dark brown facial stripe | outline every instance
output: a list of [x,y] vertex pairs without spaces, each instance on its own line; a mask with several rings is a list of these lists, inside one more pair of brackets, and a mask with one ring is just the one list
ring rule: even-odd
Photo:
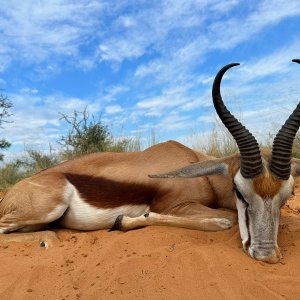
[[84,175],[66,173],[65,176],[70,183],[74,185],[80,194],[81,197],[88,203],[98,208],[112,208],[124,205],[138,205],[145,204],[150,205],[155,196],[156,188],[136,183],[123,182],[119,182],[103,178],[104,177],[95,177]]

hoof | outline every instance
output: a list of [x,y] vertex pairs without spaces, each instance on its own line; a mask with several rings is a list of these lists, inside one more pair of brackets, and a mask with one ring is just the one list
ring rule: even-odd
[[40,247],[42,248],[46,248],[46,242],[42,240],[40,242]]
[[226,218],[220,218],[219,223],[222,228],[226,229],[230,229],[232,226],[232,224],[230,220]]
[[109,229],[109,233],[111,231],[122,230],[122,220],[124,216],[123,215],[119,215],[116,219],[114,224],[110,230]]

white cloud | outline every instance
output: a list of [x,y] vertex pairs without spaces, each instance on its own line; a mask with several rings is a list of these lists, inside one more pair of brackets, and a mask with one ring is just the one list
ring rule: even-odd
[[2,71],[8,66],[3,64],[4,58],[8,58],[7,61],[14,59],[36,64],[44,61],[48,59],[53,59],[53,55],[70,56],[76,56],[81,45],[89,41],[100,27],[98,16],[104,9],[104,4],[99,1],[89,1],[85,0],[80,2],[56,0],[52,1],[43,0],[39,1],[28,0],[24,1],[11,0],[2,2],[0,10],[1,17],[0,20],[1,44],[7,46],[0,48],[0,71],[2,65]]
[[111,86],[105,89],[103,96],[101,96],[102,99],[107,102],[111,102],[116,100],[117,96],[118,96],[123,93],[127,92],[130,89],[126,86],[122,85],[114,85],[116,86]]
[[286,1],[278,0],[264,0],[259,3],[251,13],[246,16],[234,17],[227,20],[213,23],[210,27],[210,40],[214,41],[211,45],[211,49],[225,49],[232,48],[244,41],[249,39],[253,35],[259,32],[266,27],[273,25],[283,20],[283,19],[296,16],[300,14],[300,8],[297,0]]
[[113,106],[108,106],[105,108],[105,112],[108,114],[114,114],[122,112],[123,110],[120,105],[111,105]]
[[[29,63],[36,64],[50,60],[55,56],[62,58],[68,56],[71,64],[76,62],[78,67],[89,70],[95,66],[97,60],[121,63],[123,60],[137,58],[150,54],[157,54],[153,60],[139,66],[136,71],[138,77],[155,74],[159,77],[171,79],[174,72],[180,77],[180,70],[188,70],[196,62],[200,64],[205,54],[214,49],[232,48],[265,27],[276,23],[285,18],[300,15],[300,9],[297,1],[263,1],[249,9],[251,5],[243,4],[251,11],[245,16],[228,18],[228,13],[240,4],[239,0],[181,1],[167,0],[156,2],[150,4],[112,1],[92,1],[84,0],[79,2],[58,0],[52,1],[21,1],[14,0],[3,2],[0,11],[1,15],[0,26],[2,42],[0,46],[0,72],[6,69],[11,60],[24,60]],[[88,54],[80,53],[81,47],[96,41],[98,48]],[[103,18],[109,14],[112,21],[104,25]],[[50,72],[53,70],[42,67],[43,72]],[[177,31],[185,34],[177,35]],[[131,10],[133,4],[135,9]]]
[[157,123],[154,127],[155,128],[163,131],[163,132],[175,130],[180,130],[188,128],[190,128],[194,122],[191,118],[190,116],[179,115],[178,113],[174,112],[168,115]]
[[22,88],[20,91],[20,94],[33,94],[33,95],[38,93],[39,92],[38,89],[34,88],[24,87],[26,88]]
[[134,40],[130,41],[131,42],[117,38],[113,38],[106,42],[99,45],[99,55],[101,58],[101,60],[108,61],[122,62],[126,57],[126,59],[135,58],[139,57],[144,54],[144,49],[143,44],[146,39],[144,36],[134,36]]
[[[247,15],[242,15],[220,18],[222,15],[206,14],[212,18],[207,25],[207,19],[202,19],[202,24],[206,31],[194,28],[198,34],[192,39],[183,40],[182,44],[178,44],[176,48],[170,47],[169,51],[162,52],[161,56],[150,61],[139,65],[136,70],[135,75],[140,78],[147,76],[152,76],[159,82],[175,82],[193,72],[195,64],[199,66],[204,60],[206,55],[214,50],[231,49],[245,41],[247,41],[267,27],[269,27],[283,20],[283,19],[300,15],[300,8],[298,1],[294,0],[288,2],[272,0],[274,1],[265,0],[256,5],[249,11]],[[221,2],[217,2],[215,8]],[[229,9],[233,8],[229,5]],[[236,5],[236,2],[231,3]]]
[[[70,63],[76,63],[78,67],[89,70],[95,66],[97,60],[121,63],[125,59],[139,58],[145,55],[159,54],[151,61],[138,67],[135,74],[140,77],[152,74],[164,78],[172,78],[172,73],[182,70],[187,70],[195,61],[199,64],[207,52],[216,49],[227,49],[235,46],[266,27],[279,22],[285,18],[296,16],[300,14],[300,8],[298,1],[268,0],[262,1],[256,5],[243,4],[248,10],[248,14],[237,17],[228,17],[228,13],[242,3],[237,0],[181,1],[167,0],[145,4],[145,2],[93,1],[84,0],[79,2],[58,0],[50,1],[42,0],[37,2],[32,0],[22,1],[13,0],[3,2],[0,9],[0,29],[2,33],[0,49],[0,71],[4,71],[12,60],[23,60],[29,63],[38,64],[50,60],[55,56],[61,58],[68,56]],[[98,43],[98,47],[88,53],[81,53],[81,48],[91,43]],[[108,16],[112,19],[108,24],[103,21]],[[42,67],[45,72],[51,72],[51,68]],[[183,32],[182,36],[176,32]]]
[[292,58],[297,58],[299,55],[300,44],[297,40],[291,44],[275,50],[274,52],[264,56],[264,57],[258,59],[257,57],[249,63],[242,64],[238,69],[238,78],[243,81],[250,81],[254,79],[259,79],[262,77],[270,76],[274,74],[278,75],[282,73],[287,73],[292,71],[292,69],[296,67],[291,61]]
[[134,27],[138,25],[136,21],[136,20],[137,19],[132,16],[125,15],[118,17],[116,21],[116,25],[122,27],[126,28],[130,28]]
[[161,116],[165,113],[171,109],[174,110],[179,107],[180,107],[190,100],[184,95],[186,87],[182,86],[183,87],[178,87],[166,89],[161,92],[161,95],[145,99],[136,103],[135,108],[133,114],[135,116],[153,116],[157,117]]
[[297,16],[300,12],[299,2],[296,0],[287,1],[281,0],[269,0],[267,1],[263,1],[256,12],[251,15],[248,19],[249,24],[245,25],[251,25],[255,26],[259,28],[266,25],[276,23],[283,19],[283,18]]
[[183,1],[165,0],[163,1],[152,2],[152,4],[136,10],[134,14],[123,15],[117,18],[109,32],[109,36],[100,43],[99,48],[99,55],[102,60],[110,61],[121,62],[125,59],[130,59],[161,50],[165,42],[169,43],[171,52],[178,42],[172,38],[177,29],[186,30],[200,27],[210,13],[222,12],[224,13],[228,11],[238,4],[238,1],[231,0],[227,0],[193,1],[195,0]]
[[25,90],[23,94],[8,94],[9,99],[13,100],[13,114],[9,119],[13,122],[5,125],[3,132],[4,137],[11,142],[13,146],[26,144],[30,145],[35,144],[40,144],[48,145],[50,142],[55,143],[60,135],[62,134],[62,129],[66,124],[60,120],[60,112],[69,116],[73,115],[74,110],[78,111],[82,111],[87,107],[91,114],[99,112],[99,104],[95,104],[88,100],[57,95],[39,96],[33,93],[29,93]]
[[1,90],[5,87],[6,83],[6,81],[4,79],[0,78],[0,90]]

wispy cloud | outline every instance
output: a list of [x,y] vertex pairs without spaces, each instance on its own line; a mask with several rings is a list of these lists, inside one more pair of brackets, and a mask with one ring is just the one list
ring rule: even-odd
[[61,114],[72,115],[74,110],[83,111],[88,104],[90,104],[88,107],[89,112],[93,113],[97,113],[96,106],[92,102],[85,99],[71,98],[58,95],[50,95],[45,97],[37,95],[36,90],[29,90],[25,88],[23,94],[15,94],[9,95],[9,99],[13,99],[14,106],[13,115],[9,118],[13,123],[5,125],[2,131],[4,136],[15,145],[32,144],[36,144],[43,139],[46,144],[51,142],[55,144],[61,134],[63,126],[63,121],[60,120]]
[[[1,3],[0,18],[1,44],[7,46],[0,48],[0,68],[5,69],[11,60],[16,59],[22,62],[33,63],[41,63],[55,56],[72,57],[77,56],[80,46],[88,42],[97,34],[96,28],[101,28],[97,15],[104,10],[104,4],[99,1],[88,1],[86,0],[78,2],[57,0],[53,1],[21,1],[14,0]],[[3,65],[4,60],[8,61],[7,65]]]
[[293,0],[288,2],[280,0],[279,1],[273,0],[260,1],[260,2],[257,6],[253,6],[253,9],[246,15],[235,16],[224,21],[214,22],[209,28],[209,39],[216,41],[211,44],[211,48],[222,49],[234,48],[237,44],[249,39],[253,35],[258,33],[266,27],[276,24],[284,19],[296,16],[300,14],[300,8],[296,0]]
[[[211,99],[211,86],[215,73],[224,64],[238,60],[242,65],[227,72],[222,84],[222,92],[226,104],[237,115],[242,112],[242,117],[251,131],[259,132],[265,123],[271,124],[274,119],[280,123],[293,108],[300,98],[298,68],[288,60],[300,56],[298,36],[300,10],[299,1],[267,0],[254,2],[235,0],[191,0],[133,1],[101,0],[65,1],[59,0],[21,1],[13,0],[0,3],[0,33],[1,37],[0,54],[0,89],[4,87],[14,104],[12,125],[4,129],[8,139],[16,145],[33,138],[33,143],[45,139],[55,140],[66,128],[59,120],[58,112],[70,114],[75,110],[83,110],[87,105],[91,113],[101,116],[106,123],[121,127],[125,124],[129,132],[145,132],[152,129],[165,132],[167,138],[183,136],[192,128],[207,131],[215,117]],[[270,114],[265,110],[270,106]]]
[[169,89],[163,90],[160,96],[148,98],[143,100],[136,103],[134,114],[136,115],[149,116],[154,116],[158,117],[163,115],[165,112],[185,104],[190,100],[183,96],[185,91],[181,88],[173,88]]
[[114,114],[122,112],[123,110],[120,105],[111,105],[113,106],[108,106],[105,108],[105,112],[108,114]]
[[[131,13],[118,17],[112,25],[109,32],[113,32],[113,36],[102,40],[99,46],[99,55],[102,60],[117,62],[121,62],[126,59],[130,59],[140,57],[144,55],[150,55],[158,53],[165,55],[177,49],[183,43],[196,38],[197,36],[189,30],[194,29],[200,29],[211,14],[222,14],[226,13],[237,5],[240,1],[232,0],[218,1],[214,0],[208,1],[178,1],[163,0],[165,1],[154,2],[150,5]],[[178,38],[176,32],[178,29],[183,30],[190,34],[188,39]],[[143,75],[148,73],[146,66],[140,67],[135,74],[139,75]],[[154,61],[148,66],[154,70],[159,70],[159,63]],[[190,49],[181,49],[179,55],[185,56]],[[164,49],[164,43],[169,42],[170,49]],[[189,44],[188,48],[192,48],[194,46]]]
[[[213,15],[211,21],[206,25],[207,20],[204,18],[202,24],[206,31],[199,29],[198,34],[190,42],[188,39],[183,41],[182,45],[178,45],[177,49],[171,49],[163,54],[160,58],[151,60],[145,64],[141,64],[136,71],[136,76],[141,77],[152,75],[160,81],[173,81],[190,73],[196,65],[203,63],[205,55],[212,51],[228,49],[234,48],[238,45],[261,31],[266,27],[276,24],[286,18],[292,17],[300,15],[300,7],[297,1],[291,1],[287,3],[284,1],[270,1],[262,1],[256,6],[250,7],[248,13],[244,13],[227,18],[221,18],[222,15]],[[233,9],[230,5],[227,9]],[[174,78],[174,73],[177,76]]]
[[274,74],[278,75],[290,72],[296,67],[291,63],[291,59],[299,57],[300,53],[299,51],[300,47],[300,42],[296,40],[288,45],[286,45],[263,57],[259,59],[256,58],[251,61],[244,64],[238,69],[238,77],[244,81],[250,81],[254,79],[260,79],[263,77],[270,76]]
[[102,98],[104,101],[111,102],[116,100],[119,95],[123,93],[128,91],[129,88],[123,85],[114,85],[116,86],[111,86],[105,89],[104,94],[103,92]]

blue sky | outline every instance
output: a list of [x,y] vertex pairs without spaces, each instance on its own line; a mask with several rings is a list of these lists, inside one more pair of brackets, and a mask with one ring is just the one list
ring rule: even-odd
[[290,61],[300,57],[300,6],[297,0],[282,1],[278,0],[253,1],[231,0],[166,0],[158,1],[128,0],[70,1],[66,0],[10,1],[0,0],[0,88],[14,103],[12,122],[0,130],[0,136],[6,137],[12,144],[7,157],[24,150],[24,146],[46,151],[50,142],[55,149],[56,142],[67,129],[64,123],[59,120],[59,113],[71,114],[75,110],[82,110],[87,106],[90,113],[101,117],[102,121],[109,126],[115,135],[138,136],[147,139],[153,130],[160,141],[175,139],[191,145],[191,137],[199,133],[204,135],[212,129],[215,116],[211,99],[211,86],[214,75],[224,64],[240,61],[241,66],[231,69],[223,82],[223,98],[228,106],[261,141],[267,134],[275,132],[300,100],[300,66]]

